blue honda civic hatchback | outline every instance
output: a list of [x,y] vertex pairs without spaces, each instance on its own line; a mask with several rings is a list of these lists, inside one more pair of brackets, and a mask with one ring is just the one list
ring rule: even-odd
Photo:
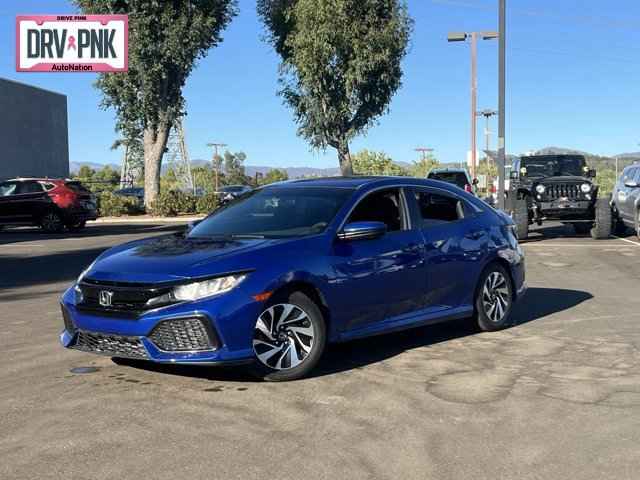
[[132,358],[164,363],[213,365],[248,363],[261,378],[274,381],[296,379],[307,375],[318,362],[327,344],[459,318],[472,318],[482,330],[496,330],[509,326],[512,307],[525,291],[525,261],[510,218],[457,187],[440,181],[389,177],[340,177],[279,183],[253,190],[213,213],[186,232],[135,241],[112,248],[100,255],[62,296],[64,327],[60,340],[65,347],[120,358]]

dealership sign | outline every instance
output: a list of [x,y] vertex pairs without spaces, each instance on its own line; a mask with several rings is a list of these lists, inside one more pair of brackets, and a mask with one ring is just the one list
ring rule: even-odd
[[16,16],[16,71],[77,72],[113,72],[128,71],[128,15],[35,15],[35,16]]

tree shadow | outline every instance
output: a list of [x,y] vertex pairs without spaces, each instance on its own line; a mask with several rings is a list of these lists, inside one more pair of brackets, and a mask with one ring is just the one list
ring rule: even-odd
[[[448,322],[331,345],[327,349],[320,363],[311,374],[310,378],[331,375],[381,362],[410,350],[429,346],[477,334],[479,330],[471,318]],[[593,297],[590,293],[576,290],[533,287],[529,289],[524,297],[514,308],[513,319],[515,327],[543,318],[549,315],[570,309]],[[242,382],[255,380],[247,374],[245,368],[231,367],[206,367],[198,366],[154,364],[149,362],[119,359],[116,363],[150,371],[215,381]]]

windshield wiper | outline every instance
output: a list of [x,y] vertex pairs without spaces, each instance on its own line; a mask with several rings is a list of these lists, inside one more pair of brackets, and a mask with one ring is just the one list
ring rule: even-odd
[[264,235],[256,234],[232,234],[229,236],[233,239],[264,239],[265,237]]

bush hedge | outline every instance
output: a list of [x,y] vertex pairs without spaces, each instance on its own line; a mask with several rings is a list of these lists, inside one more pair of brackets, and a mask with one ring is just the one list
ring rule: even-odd
[[202,214],[208,214],[212,212],[217,209],[219,205],[218,200],[218,196],[212,193],[209,193],[197,198],[196,209],[197,213]]
[[119,196],[106,191],[97,195],[97,204],[99,216],[113,216],[134,215],[143,213],[144,211],[136,198]]
[[173,190],[171,191],[163,192],[158,195],[157,200],[152,204],[151,211],[153,215],[160,216],[175,216],[179,214],[188,214],[196,212],[196,197],[177,190]]

